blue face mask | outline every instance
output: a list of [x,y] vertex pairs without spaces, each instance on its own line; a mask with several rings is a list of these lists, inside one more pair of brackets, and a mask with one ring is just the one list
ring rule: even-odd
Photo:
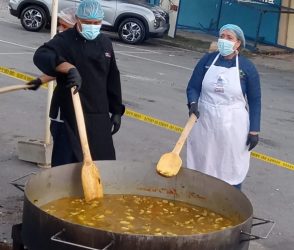
[[218,49],[221,55],[223,56],[227,56],[235,52],[234,47],[235,43],[231,41],[224,39],[220,39],[222,38],[218,39]]
[[93,40],[100,34],[100,30],[102,25],[100,24],[101,25],[87,24],[82,24],[81,22],[82,31],[80,33],[85,39],[89,40]]

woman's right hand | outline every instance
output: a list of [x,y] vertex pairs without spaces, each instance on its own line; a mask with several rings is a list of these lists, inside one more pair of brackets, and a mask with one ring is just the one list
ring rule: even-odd
[[189,115],[190,117],[192,113],[196,115],[195,116],[197,117],[197,120],[200,116],[200,114],[198,110],[198,104],[196,102],[192,102],[189,106],[190,106],[189,109]]

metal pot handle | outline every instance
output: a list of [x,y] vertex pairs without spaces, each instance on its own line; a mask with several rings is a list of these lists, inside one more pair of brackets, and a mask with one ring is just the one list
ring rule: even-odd
[[24,189],[25,185],[23,184],[17,183],[17,181],[21,180],[31,175],[35,175],[36,173],[37,172],[32,172],[16,179],[11,181],[9,184],[13,185],[15,187],[23,192],[24,192]]
[[86,246],[82,245],[67,241],[63,240],[60,238],[58,237],[62,234],[67,230],[63,229],[62,230],[51,237],[51,240],[57,242],[72,246],[79,247],[84,249],[93,250],[105,250],[110,249],[108,248],[114,244],[114,239],[106,246],[102,249],[99,249]]
[[247,232],[241,231],[241,235],[242,234],[250,237],[247,239],[241,240],[243,241],[247,241],[261,239],[267,239],[269,235],[272,231],[275,225],[275,222],[271,220],[264,219],[256,217],[253,217],[253,220],[257,220],[261,222],[254,223],[253,222],[252,227],[260,225],[262,225],[266,224],[271,223],[272,225],[270,229],[266,235],[264,236],[260,236],[252,234]]

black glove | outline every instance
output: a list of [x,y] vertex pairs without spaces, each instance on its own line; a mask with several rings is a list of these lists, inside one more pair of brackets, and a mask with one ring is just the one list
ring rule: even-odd
[[25,83],[28,85],[28,89],[30,90],[34,90],[34,91],[38,89],[42,84],[42,82],[40,78],[37,78],[30,81],[31,82]]
[[250,151],[258,144],[259,138],[258,134],[254,135],[249,133],[248,136],[247,140],[246,145],[249,146],[248,152],[249,151]]
[[188,105],[189,109],[189,115],[190,117],[193,112],[197,118],[198,119],[200,115],[199,111],[198,110],[198,104],[196,103],[192,103]]
[[117,114],[113,114],[110,119],[111,121],[111,126],[112,128],[111,133],[112,135],[116,133],[120,129],[121,121],[121,115]]
[[66,88],[71,88],[75,86],[76,88],[74,92],[75,95],[80,89],[82,84],[82,79],[77,69],[76,68],[72,68],[68,71],[66,79]]

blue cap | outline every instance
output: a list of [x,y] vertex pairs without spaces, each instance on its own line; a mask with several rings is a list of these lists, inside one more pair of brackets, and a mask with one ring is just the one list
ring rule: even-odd
[[83,0],[79,5],[76,12],[76,16],[82,19],[87,19],[102,20],[104,17],[104,12],[101,5],[99,0]]
[[228,30],[233,32],[241,42],[242,46],[245,47],[245,38],[244,34],[242,30],[239,26],[232,24],[227,24],[222,27],[221,28],[219,32],[219,35],[221,35],[221,34],[224,30]]

